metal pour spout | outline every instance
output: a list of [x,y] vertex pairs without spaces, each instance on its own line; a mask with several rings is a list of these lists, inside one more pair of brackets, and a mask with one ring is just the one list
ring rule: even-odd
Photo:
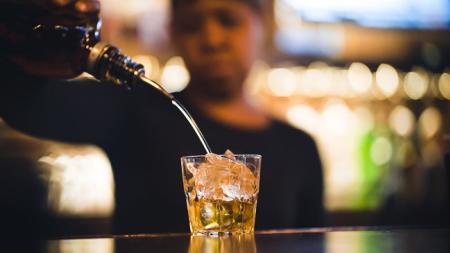
[[129,57],[121,53],[118,48],[102,42],[98,42],[93,46],[85,45],[89,52],[87,59],[86,71],[98,79],[104,81],[110,81],[119,86],[124,86],[128,88],[139,86],[150,86],[160,91],[164,95],[171,100],[174,100],[174,96],[169,93],[160,85],[154,81],[146,77],[144,67],[143,65],[135,62]]

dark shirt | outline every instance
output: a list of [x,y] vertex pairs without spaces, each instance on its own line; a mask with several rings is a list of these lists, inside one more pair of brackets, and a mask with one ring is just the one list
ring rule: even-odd
[[[89,143],[99,146],[107,153],[113,167],[116,190],[115,233],[155,232],[185,232],[189,230],[185,198],[182,185],[180,157],[186,155],[196,155],[206,153],[191,127],[181,114],[167,99],[151,88],[127,90],[90,80],[76,81],[58,81],[30,80],[26,78],[10,78],[0,96],[0,115],[10,126],[32,135],[66,142]],[[267,129],[255,131],[248,131],[226,126],[208,118],[189,104],[185,104],[197,122],[214,152],[222,153],[228,148],[237,153],[248,153],[261,154],[263,158],[262,163],[260,189],[257,211],[256,229],[285,228],[319,226],[324,225],[323,188],[321,164],[315,144],[311,137],[301,131],[274,120]]]

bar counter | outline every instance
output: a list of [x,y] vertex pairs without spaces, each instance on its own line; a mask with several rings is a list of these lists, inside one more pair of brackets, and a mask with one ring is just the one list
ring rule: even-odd
[[200,237],[187,234],[147,234],[125,235],[113,235],[83,238],[68,238],[47,240],[42,246],[43,252],[53,253],[58,252],[64,253],[69,252],[99,253],[142,252],[170,252],[203,253],[243,252],[247,253],[286,252],[322,252],[331,253],[340,252],[351,253],[355,252],[412,253],[418,252],[435,253],[449,253],[449,229],[386,228],[356,227],[354,228],[332,228],[310,229],[257,231],[254,235],[248,235],[221,237]]

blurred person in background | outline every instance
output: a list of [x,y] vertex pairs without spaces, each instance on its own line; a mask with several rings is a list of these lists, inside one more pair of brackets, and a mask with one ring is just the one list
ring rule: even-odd
[[221,152],[228,148],[237,153],[257,153],[262,155],[263,161],[260,192],[257,211],[256,229],[319,226],[324,225],[323,184],[321,164],[315,143],[311,137],[302,131],[293,128],[272,118],[259,108],[252,105],[244,91],[244,84],[253,64],[261,55],[268,37],[265,16],[269,3],[259,0],[234,0],[230,1],[218,0],[172,0],[171,35],[176,49],[183,58],[191,77],[190,82],[185,90],[179,95],[190,110],[204,132],[209,143],[214,151]]
[[[0,115],[9,128],[35,137],[79,144],[93,144],[104,150],[111,162],[115,184],[114,233],[187,232],[189,228],[179,160],[181,156],[205,153],[193,130],[176,108],[157,91],[150,88],[121,89],[111,84],[83,78],[71,79],[83,71],[83,62],[79,53],[79,41],[66,37],[50,36],[44,41],[32,31],[37,24],[66,26],[70,30],[78,26],[97,28],[99,2],[94,0],[40,0],[16,1],[0,0],[0,14],[1,72]],[[314,141],[306,134],[272,119],[248,103],[244,96],[242,87],[251,65],[257,56],[263,39],[262,4],[258,1],[174,1],[172,26],[175,43],[185,58],[192,76],[191,86],[181,95],[181,100],[191,109],[213,150],[219,153],[229,148],[238,153],[260,153],[264,158],[256,225],[257,229],[320,226],[324,224],[323,189],[321,164]]]

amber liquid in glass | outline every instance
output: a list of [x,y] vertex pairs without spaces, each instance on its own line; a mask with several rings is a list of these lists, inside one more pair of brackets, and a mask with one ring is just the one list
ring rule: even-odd
[[256,208],[256,199],[247,200],[246,202],[236,199],[229,201],[204,199],[196,197],[192,197],[192,195],[188,194],[187,202],[189,219],[191,228],[191,231],[202,231],[204,233],[213,235],[243,233],[252,233],[254,229]]

